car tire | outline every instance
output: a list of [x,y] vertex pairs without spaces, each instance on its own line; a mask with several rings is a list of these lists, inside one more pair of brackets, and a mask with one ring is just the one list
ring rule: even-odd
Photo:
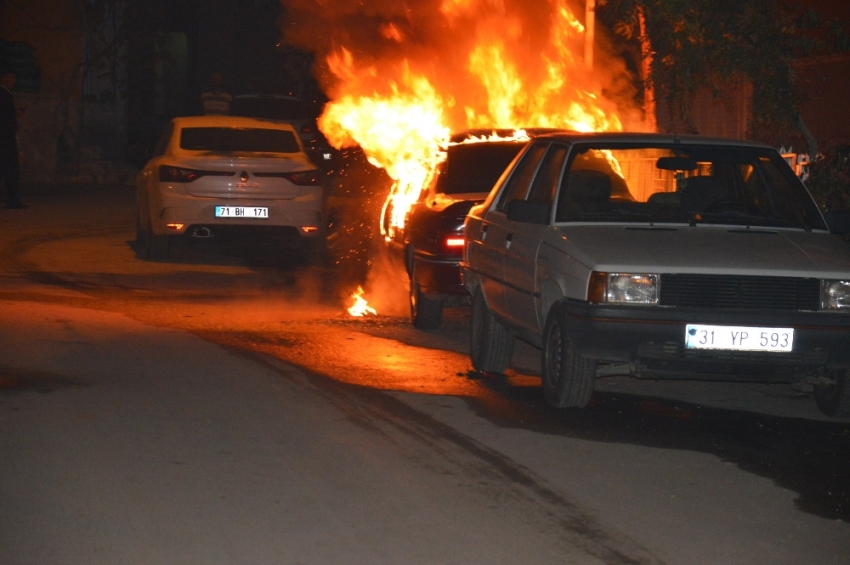
[[472,310],[470,326],[470,354],[474,370],[501,373],[509,367],[512,356],[514,344],[514,336],[508,329],[498,322],[488,306],[480,289],[477,289],[472,302]]
[[442,321],[443,305],[443,300],[431,298],[422,293],[422,291],[414,272],[409,284],[409,297],[410,309],[413,326],[417,329],[425,330],[436,329],[440,327]]
[[829,416],[837,416],[850,414],[850,378],[847,371],[844,371],[835,373],[835,379],[834,383],[826,384],[815,384],[814,393],[816,403],[821,412]]
[[308,265],[319,266],[323,266],[328,263],[329,251],[326,238],[322,237],[320,238],[313,238],[303,241],[302,246],[303,260]]
[[568,332],[566,312],[556,304],[550,312],[545,326],[541,356],[541,372],[545,401],[551,405],[560,408],[568,407],[583,408],[589,403],[593,392],[596,373],[596,361],[579,355]]
[[136,245],[138,257],[145,259],[150,259],[150,235],[147,229],[142,223],[141,216],[141,212],[137,210],[136,221]]
[[170,254],[170,249],[171,237],[166,235],[157,235],[149,232],[148,236],[149,246],[149,258],[158,261],[163,261],[168,259]]

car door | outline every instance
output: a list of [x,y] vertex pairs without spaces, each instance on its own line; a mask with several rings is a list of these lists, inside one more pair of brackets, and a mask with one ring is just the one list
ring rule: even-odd
[[544,224],[527,221],[509,221],[505,254],[504,281],[506,307],[510,317],[516,324],[538,334],[542,328],[542,322],[538,313],[538,306],[540,293],[537,274],[537,259],[545,231],[551,229],[552,206],[568,154],[568,147],[554,142],[544,156],[525,199],[545,206],[548,211],[548,219]]
[[510,242],[513,222],[507,220],[507,203],[512,200],[526,198],[535,174],[549,142],[534,142],[518,161],[493,205],[484,215],[482,221],[478,262],[482,276],[482,287],[491,309],[501,317],[511,318],[505,302],[504,271],[505,254]]

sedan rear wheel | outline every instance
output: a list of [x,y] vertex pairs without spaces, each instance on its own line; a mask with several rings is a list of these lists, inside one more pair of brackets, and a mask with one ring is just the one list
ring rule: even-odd
[[157,235],[152,233],[148,233],[149,249],[149,257],[154,260],[160,261],[169,259],[170,249],[170,243],[171,237],[164,235]]
[[142,222],[141,217],[141,212],[137,210],[136,221],[136,245],[138,256],[143,259],[150,259],[150,234]]
[[425,330],[439,328],[442,320],[443,304],[443,300],[431,298],[421,292],[421,288],[414,271],[413,275],[410,280],[409,289],[409,295],[410,309],[412,321],[415,328]]
[[557,407],[572,407],[581,408],[587,406],[592,396],[596,372],[596,362],[579,354],[568,334],[566,314],[557,304],[549,314],[545,328],[542,353],[542,376],[544,395],[548,404]]
[[478,289],[473,297],[470,330],[470,354],[473,366],[478,371],[483,371],[501,373],[509,367],[512,356],[514,343],[514,336],[508,329],[498,322],[488,306],[480,289]]
[[815,398],[818,408],[825,414],[829,416],[837,416],[850,414],[850,378],[847,371],[835,372],[835,381],[830,384],[819,384],[815,385]]

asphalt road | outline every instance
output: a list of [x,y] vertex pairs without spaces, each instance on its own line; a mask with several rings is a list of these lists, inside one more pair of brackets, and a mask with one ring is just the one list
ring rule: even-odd
[[[308,267],[271,246],[251,251],[200,240],[179,246],[171,262],[147,262],[134,256],[133,189],[121,187],[31,193],[27,210],[0,210],[0,564],[249,563],[507,563],[850,564],[850,420],[830,420],[819,414],[809,393],[781,386],[639,381],[617,376],[600,379],[591,405],[583,410],[554,410],[542,402],[535,349],[521,345],[506,376],[474,374],[466,354],[467,309],[451,309],[441,331],[418,332],[404,318],[404,284],[378,260],[348,259],[331,268]],[[380,315],[358,320],[347,316],[348,296],[361,281]]]

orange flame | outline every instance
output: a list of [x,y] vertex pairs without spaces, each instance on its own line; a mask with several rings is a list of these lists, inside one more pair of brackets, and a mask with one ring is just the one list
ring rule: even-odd
[[[394,182],[382,212],[381,232],[389,238],[394,230],[403,227],[408,210],[432,180],[437,165],[444,158],[451,131],[472,128],[506,128],[547,127],[583,131],[618,131],[624,129],[614,102],[604,99],[599,81],[575,53],[582,53],[585,29],[567,6],[567,0],[551,0],[540,5],[549,8],[550,31],[541,37],[537,28],[524,33],[520,19],[511,17],[503,0],[441,0],[439,6],[448,30],[474,20],[475,30],[465,31],[448,51],[417,65],[408,57],[397,62],[378,59],[371,64],[355,62],[351,52],[342,47],[327,58],[328,67],[337,81],[336,90],[319,121],[319,126],[334,147],[360,146],[372,164],[385,169]],[[407,40],[394,25],[384,25],[379,32],[386,38],[403,46]],[[476,11],[486,11],[486,17],[475,19]]]
[[348,308],[348,311],[351,316],[358,317],[362,317],[368,314],[377,315],[376,310],[368,305],[368,302],[363,298],[364,290],[359,285],[357,291],[350,296],[355,300],[352,306]]

